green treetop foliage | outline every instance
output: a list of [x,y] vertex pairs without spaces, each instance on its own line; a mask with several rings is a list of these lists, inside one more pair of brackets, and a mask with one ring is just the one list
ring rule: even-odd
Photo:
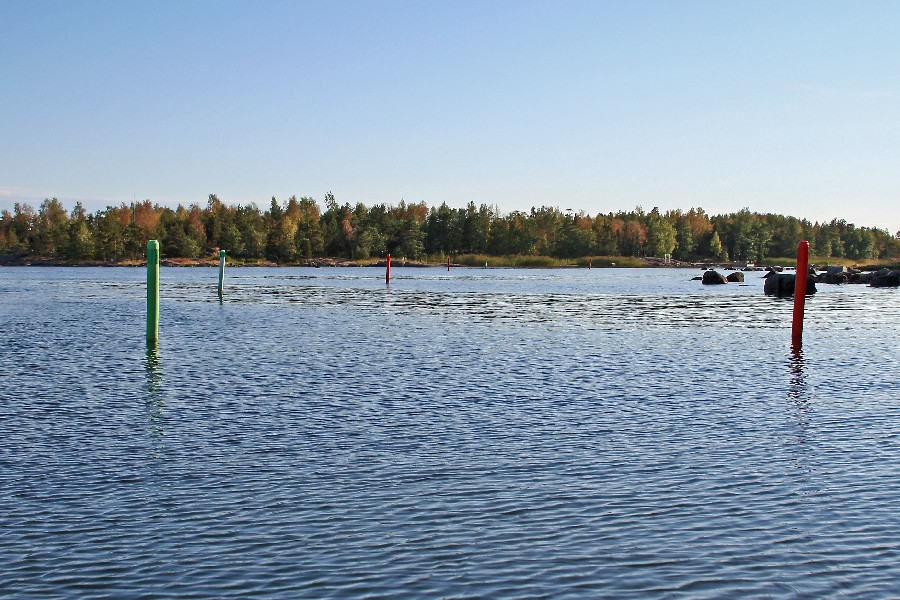
[[43,201],[37,211],[26,204],[15,204],[13,211],[0,211],[0,254],[66,259],[76,261],[142,259],[148,239],[159,239],[164,258],[214,256],[221,247],[238,259],[265,259],[288,265],[323,256],[363,259],[391,254],[411,260],[460,254],[546,256],[567,259],[586,256],[663,256],[668,253],[681,260],[758,261],[766,257],[793,257],[798,240],[810,240],[813,256],[854,259],[895,258],[900,254],[900,236],[877,228],[859,227],[840,219],[821,224],[785,215],[755,213],[746,208],[731,214],[709,215],[701,208],[661,212],[657,207],[646,213],[642,208],[594,215],[546,206],[503,214],[498,208],[470,203],[458,209],[445,204],[429,208],[424,202],[390,205],[340,204],[330,192],[324,197],[324,213],[315,198],[291,196],[285,203],[273,197],[266,212],[254,205],[227,204],[212,193],[202,208],[198,203],[171,208],[145,201],[111,206],[90,215],[79,202],[68,213],[56,197]]

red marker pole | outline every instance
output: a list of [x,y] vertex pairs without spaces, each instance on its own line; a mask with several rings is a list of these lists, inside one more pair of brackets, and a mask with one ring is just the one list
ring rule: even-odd
[[386,284],[390,284],[390,280],[391,258],[391,254],[387,254],[386,267],[386,273],[385,278]]
[[589,258],[589,263],[588,268],[591,269],[592,267],[592,258]]
[[448,255],[447,262],[447,268],[448,272],[450,271],[451,267],[451,260],[449,256]]
[[802,345],[802,336],[806,291],[807,287],[809,242],[804,240],[799,242],[797,250],[797,259],[795,279],[793,320],[792,323],[792,346],[798,350]]

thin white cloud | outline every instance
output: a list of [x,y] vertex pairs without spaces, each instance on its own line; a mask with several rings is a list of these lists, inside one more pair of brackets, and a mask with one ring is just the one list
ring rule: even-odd
[[32,193],[24,188],[7,186],[0,186],[0,198],[28,198],[32,197]]
[[805,84],[801,83],[794,86],[794,91],[829,98],[860,99],[882,99],[900,97],[900,90],[894,89],[865,89],[843,88],[838,87],[814,84]]

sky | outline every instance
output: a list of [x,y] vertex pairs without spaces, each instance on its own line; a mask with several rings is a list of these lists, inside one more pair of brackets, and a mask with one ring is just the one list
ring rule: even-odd
[[56,196],[68,209],[80,202],[90,211],[145,198],[167,206],[205,204],[209,193],[228,203],[268,205],[271,197],[308,196],[321,202],[330,190],[339,203],[392,204],[423,201],[430,206],[496,205],[503,213],[547,205],[587,213],[701,207],[712,215],[748,209],[822,221],[838,218],[862,226],[900,231],[900,2],[757,1],[439,1],[173,1],[133,2],[0,0],[0,209]]

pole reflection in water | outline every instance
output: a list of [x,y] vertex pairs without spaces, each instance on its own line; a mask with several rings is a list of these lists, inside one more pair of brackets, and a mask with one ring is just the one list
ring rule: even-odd
[[809,438],[810,416],[811,407],[809,399],[809,388],[806,378],[806,366],[802,350],[799,346],[795,345],[791,348],[789,363],[788,399],[796,410],[795,439],[795,458],[797,462],[796,466],[806,472],[810,472],[811,464],[807,455],[808,450],[807,443]]
[[149,428],[154,435],[163,436],[164,405],[162,391],[162,382],[163,376],[157,346],[149,346],[146,352],[145,360],[146,382],[146,399],[145,404],[148,410]]
[[791,400],[799,404],[808,405],[808,388],[805,373],[805,364],[802,349],[798,346],[792,346],[790,360],[790,378],[789,382],[788,395]]

